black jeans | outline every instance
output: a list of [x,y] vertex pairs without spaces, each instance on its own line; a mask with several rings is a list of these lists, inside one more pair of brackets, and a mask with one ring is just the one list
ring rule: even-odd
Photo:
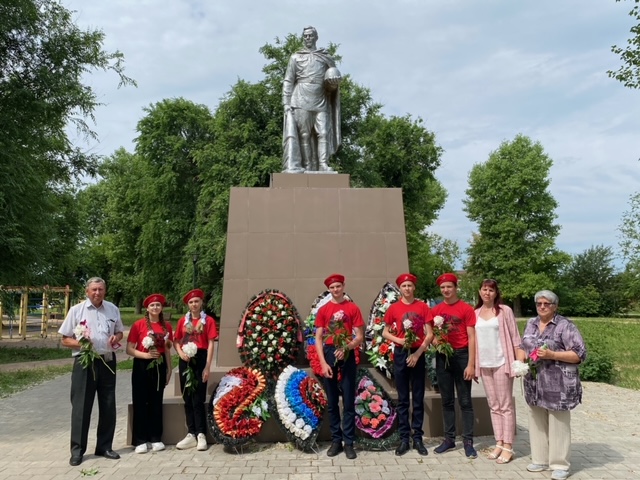
[[[394,373],[396,386],[398,394],[398,402],[397,406],[398,418],[398,429],[402,442],[408,442],[410,437],[422,441],[423,434],[425,377],[425,356],[421,355],[418,361],[414,367],[408,367],[406,361],[409,355],[417,350],[408,351],[401,347],[395,347],[394,352]],[[409,418],[409,414],[410,396],[412,399],[412,409],[411,424]]]
[[206,434],[207,425],[206,420],[205,404],[207,389],[207,383],[202,381],[202,373],[206,365],[207,354],[207,350],[203,349],[199,349],[193,358],[195,365],[191,364],[196,378],[198,382],[195,392],[192,394],[185,392],[185,378],[183,374],[187,367],[187,363],[180,359],[179,362],[179,369],[181,390],[183,393],[185,416],[188,432],[196,435],[200,433]]
[[456,436],[455,413],[455,404],[454,385],[458,398],[458,403],[461,411],[462,423],[462,434],[463,440],[473,440],[473,434],[474,416],[471,395],[472,380],[464,380],[464,371],[467,366],[469,358],[468,348],[455,350],[453,355],[448,360],[448,366],[446,356],[442,354],[436,354],[436,372],[442,401],[444,432],[445,438],[454,441]]
[[132,386],[133,419],[132,432],[132,445],[137,446],[149,442],[153,443],[161,441],[163,430],[163,397],[166,381],[167,368],[166,361],[156,367],[146,369],[153,360],[134,358],[131,380]]
[[[351,351],[346,361],[339,361],[334,367],[335,355],[335,349],[333,345],[325,345],[323,350],[326,362],[332,367],[333,377],[323,379],[328,399],[328,404],[332,442],[343,442],[348,445],[353,445],[355,438],[355,402],[356,380],[356,368],[355,353]],[[341,423],[339,404],[340,387],[342,391],[343,403],[343,418]],[[340,385],[338,382],[338,372],[341,371],[342,376]]]
[[[70,396],[72,408],[71,421],[71,437],[70,448],[72,456],[82,456],[86,451],[92,410],[96,394],[98,399],[99,412],[95,452],[102,453],[111,449],[115,431],[116,417],[116,400],[115,396],[116,382],[116,363],[114,354],[110,354],[111,359],[106,362],[109,368],[99,358],[93,362],[93,369],[90,365],[85,370],[76,357],[73,367],[71,378],[71,391]],[[104,356],[109,358],[109,354]]]

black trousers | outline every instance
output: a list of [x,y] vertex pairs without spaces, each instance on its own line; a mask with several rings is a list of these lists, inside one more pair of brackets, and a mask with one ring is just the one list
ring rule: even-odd
[[206,365],[207,354],[207,350],[203,349],[199,349],[193,358],[194,362],[191,363],[196,378],[198,382],[195,392],[192,394],[185,392],[185,378],[183,374],[187,367],[187,363],[180,359],[179,362],[179,369],[181,390],[183,393],[185,416],[188,432],[196,435],[200,433],[206,434],[207,427],[206,420],[205,404],[207,389],[207,383],[202,381],[202,373]]
[[106,362],[110,369],[100,360],[94,360],[92,370],[91,366],[85,369],[76,357],[73,368],[71,379],[71,392],[70,396],[72,408],[71,421],[71,437],[70,448],[72,456],[83,456],[87,449],[88,434],[93,405],[97,393],[99,412],[99,416],[95,452],[100,453],[111,450],[115,431],[116,417],[115,391],[116,387],[116,363],[114,354],[110,354],[112,358]]
[[132,383],[133,421],[132,430],[132,445],[137,446],[148,442],[153,443],[161,441],[163,430],[163,395],[166,382],[167,366],[166,361],[159,365],[147,368],[153,360],[133,358]]
[[473,440],[474,414],[471,394],[472,380],[464,380],[464,371],[469,361],[469,353],[467,348],[453,350],[454,354],[448,360],[444,354],[436,354],[436,369],[442,402],[444,434],[446,439],[455,440],[456,432],[455,394],[457,394],[462,420],[462,440]]
[[[425,378],[425,355],[421,355],[418,361],[414,367],[407,366],[406,361],[409,355],[418,349],[414,349],[408,351],[402,347],[395,347],[394,352],[394,373],[398,397],[398,403],[397,407],[398,417],[398,429],[402,441],[408,442],[410,437],[416,440],[422,441],[423,433]],[[409,412],[410,400],[412,404],[411,422],[409,416]]]
[[[355,404],[356,382],[356,373],[357,367],[355,359],[355,353],[351,351],[347,360],[338,361],[335,367],[335,347],[332,345],[325,345],[323,350],[326,362],[332,367],[333,378],[323,378],[324,385],[328,400],[328,407],[332,442],[343,442],[348,445],[352,445],[355,440]],[[341,393],[343,400],[343,419],[341,419],[339,404],[339,397]],[[340,384],[338,381],[338,372],[341,371],[342,376]]]

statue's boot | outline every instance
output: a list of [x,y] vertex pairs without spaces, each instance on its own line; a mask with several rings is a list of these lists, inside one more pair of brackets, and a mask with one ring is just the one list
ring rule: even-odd
[[309,142],[308,138],[304,138],[300,143],[300,148],[302,160],[302,166],[305,170],[310,171],[314,170],[313,154],[313,150]]
[[329,172],[336,172],[333,168],[328,165],[328,160],[329,156],[328,149],[328,142],[324,141],[318,141],[318,150],[319,164],[318,171]]

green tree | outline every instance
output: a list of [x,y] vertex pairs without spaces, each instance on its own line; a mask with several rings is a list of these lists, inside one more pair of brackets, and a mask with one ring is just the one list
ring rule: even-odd
[[407,232],[407,240],[410,262],[410,269],[419,279],[416,289],[416,297],[426,300],[433,299],[441,296],[440,290],[434,281],[444,272],[454,271],[454,266],[460,258],[460,249],[456,242],[431,233],[411,233]]
[[110,298],[119,305],[123,300],[135,303],[144,295],[141,272],[139,268],[139,239],[146,220],[144,213],[144,205],[150,191],[148,168],[137,155],[132,154],[121,148],[103,162],[99,169],[101,180],[81,191],[78,196],[78,206],[86,229],[81,241],[81,268],[78,273],[82,281],[94,275],[102,276],[107,282]]
[[198,200],[203,192],[202,172],[197,163],[197,153],[213,143],[212,116],[208,107],[180,98],[163,100],[145,109],[146,115],[139,122],[137,128],[139,135],[136,139],[136,155],[144,166],[145,183],[143,197],[139,199],[141,207],[140,230],[136,248],[136,272],[141,276],[141,287],[144,292],[160,291],[177,301],[184,289],[179,282],[184,269],[192,268],[191,256],[185,248],[195,231]]
[[629,11],[629,15],[635,20],[636,24],[630,29],[631,37],[627,41],[626,47],[612,46],[611,49],[614,54],[619,55],[622,65],[617,71],[608,70],[607,74],[611,77],[619,81],[629,88],[640,88],[640,0],[633,0],[636,5]]
[[618,229],[621,235],[620,240],[620,245],[623,255],[627,259],[635,259],[640,258],[640,192],[631,195],[629,202],[629,209],[624,212],[622,216],[622,222]]
[[627,307],[626,295],[621,287],[621,276],[617,274],[614,262],[614,255],[612,247],[598,246],[593,246],[581,253],[573,256],[571,262],[563,271],[560,278],[557,292],[561,299],[563,313],[579,316],[609,316],[620,312]]
[[527,136],[519,135],[512,142],[503,142],[497,150],[492,152],[485,163],[474,165],[469,175],[469,185],[464,202],[467,217],[478,224],[478,232],[474,236],[468,251],[467,271],[474,277],[490,277],[499,280],[504,297],[512,300],[515,314],[520,316],[522,299],[531,297],[538,289],[555,287],[559,269],[568,262],[568,256],[555,248],[555,240],[561,228],[555,224],[557,203],[548,190],[549,182],[549,171],[553,163],[538,142],[534,143]]
[[629,202],[629,209],[624,212],[622,218],[622,222],[618,229],[620,233],[619,244],[621,248],[623,256],[627,261],[621,280],[626,295],[630,300],[637,304],[640,297],[640,192],[631,195]]
[[628,307],[637,310],[640,300],[640,258],[634,258],[627,263],[624,270],[620,275],[620,283],[622,291],[628,303]]
[[52,251],[48,240],[51,232],[59,236],[60,215],[68,215],[65,203],[69,186],[77,175],[95,173],[98,157],[85,153],[68,138],[68,126],[73,125],[82,137],[96,138],[86,120],[93,120],[93,112],[98,103],[94,90],[82,82],[82,76],[96,69],[113,71],[119,78],[120,86],[134,82],[123,74],[123,55],[119,52],[110,53],[102,49],[104,34],[97,30],[82,30],[73,23],[70,12],[55,0],[5,0],[0,8],[0,283],[27,283],[46,274],[54,274],[48,253]]

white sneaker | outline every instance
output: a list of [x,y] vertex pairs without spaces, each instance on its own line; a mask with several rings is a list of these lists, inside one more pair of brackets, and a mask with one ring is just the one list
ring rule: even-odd
[[153,442],[151,445],[153,453],[154,452],[158,452],[164,450],[165,450],[165,446],[163,442]]
[[182,440],[176,444],[176,448],[180,450],[192,448],[196,446],[197,442],[196,438],[193,434],[189,433],[188,433],[186,437]]
[[135,453],[139,454],[143,454],[148,452],[148,448],[146,442],[135,447]]
[[207,440],[205,434],[201,433],[197,435],[197,450],[200,451],[204,451],[208,449]]

